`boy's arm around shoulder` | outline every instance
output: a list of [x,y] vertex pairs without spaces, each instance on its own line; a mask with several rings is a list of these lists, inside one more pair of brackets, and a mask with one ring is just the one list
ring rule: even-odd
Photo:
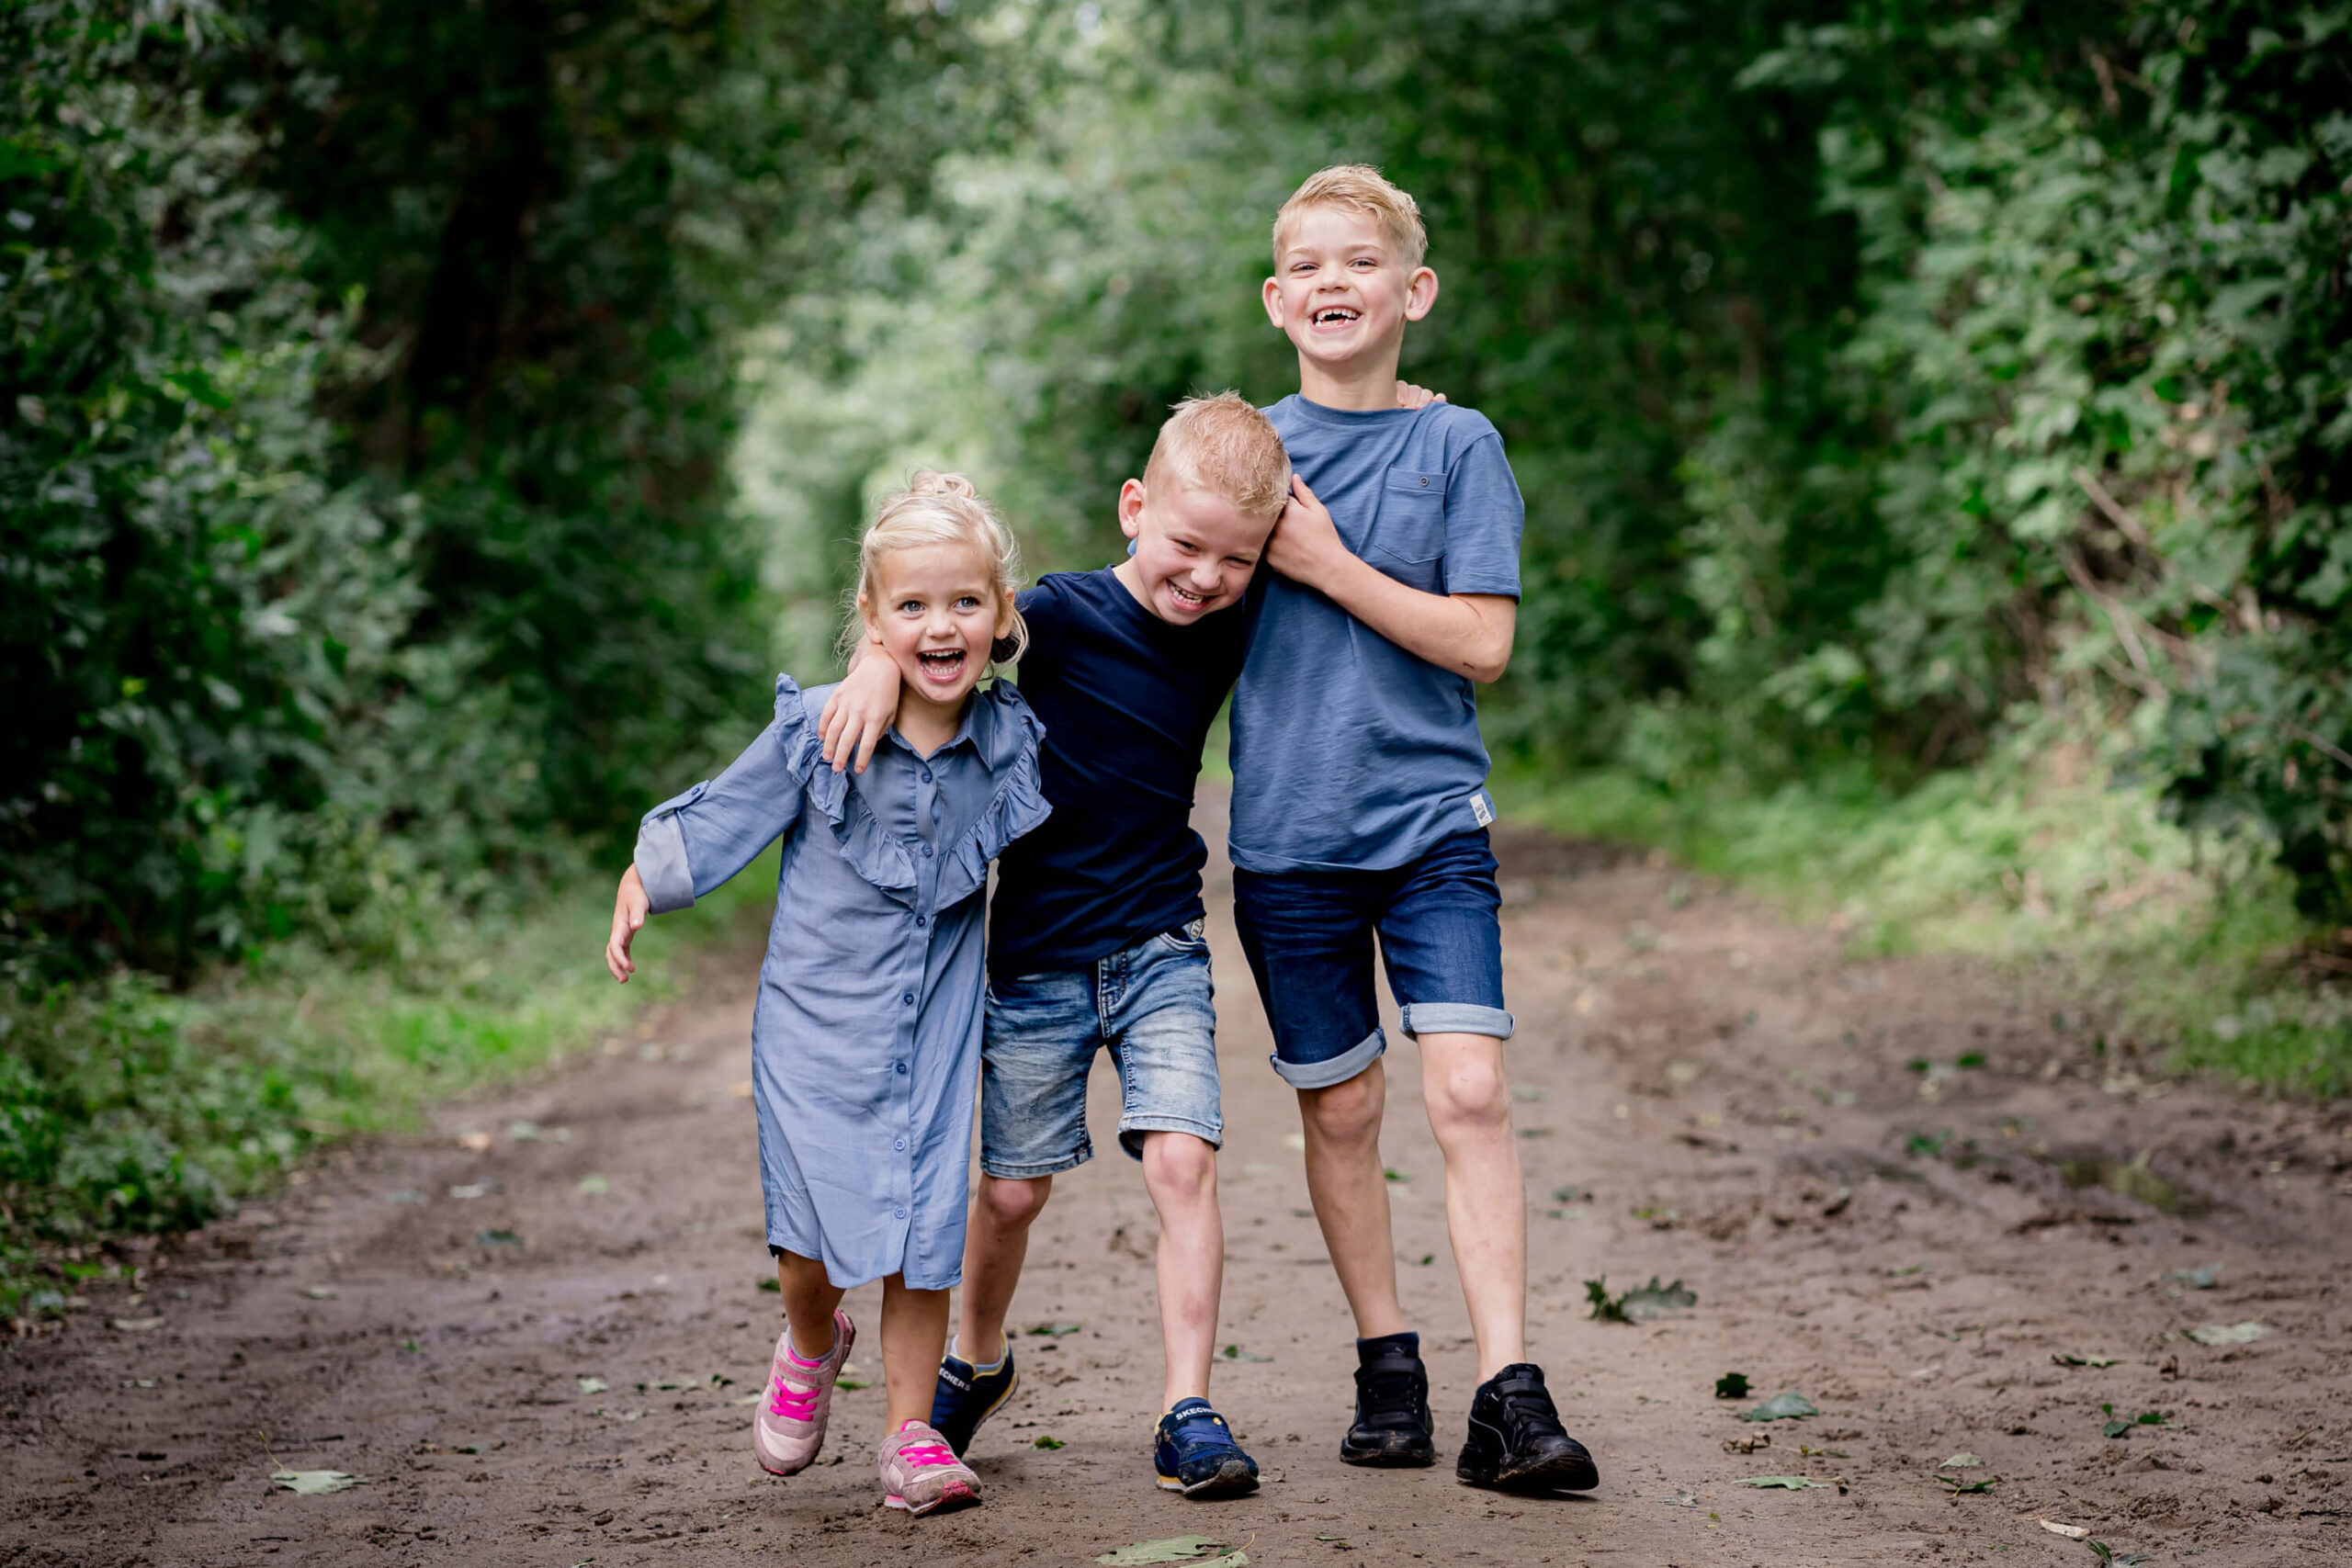
[[864,774],[878,741],[895,718],[903,683],[895,662],[862,639],[852,651],[844,677],[826,702],[818,722],[823,758],[837,773],[846,768]]

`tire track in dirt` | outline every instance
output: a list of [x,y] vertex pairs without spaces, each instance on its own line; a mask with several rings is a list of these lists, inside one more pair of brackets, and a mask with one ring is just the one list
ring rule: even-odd
[[[1337,1462],[1352,1363],[1346,1314],[1306,1202],[1294,1103],[1265,1066],[1266,1027],[1233,939],[1221,867],[1211,874],[1228,1133],[1222,1176],[1231,1255],[1216,1396],[1267,1473],[1255,1498],[1195,1506],[1154,1491],[1147,1469],[1158,1356],[1150,1292],[1151,1211],[1129,1161],[1113,1153],[1063,1179],[1037,1231],[1015,1321],[1080,1330],[1019,1340],[1024,1391],[976,1448],[986,1507],[918,1522],[874,1507],[880,1388],[844,1392],[820,1466],[787,1482],[761,1476],[746,1449],[749,1410],[773,1333],[744,1064],[754,956],[709,963],[693,998],[533,1084],[443,1113],[432,1138],[375,1141],[332,1156],[273,1201],[151,1254],[143,1297],[99,1294],[60,1332],[17,1341],[0,1368],[12,1443],[0,1450],[0,1563],[487,1563],[1028,1562],[1079,1564],[1132,1540],[1196,1533],[1245,1543],[1255,1563],[2095,1562],[2037,1518],[2084,1526],[2115,1550],[2218,1564],[2352,1561],[2347,1113],[2146,1081],[2070,1005],[1962,962],[1840,959],[1836,940],[1665,867],[1516,829],[1500,836],[1519,1132],[1533,1202],[1532,1346],[1604,1477],[1589,1498],[1532,1501],[1472,1491],[1436,1472],[1360,1472]],[[1457,1441],[1475,1370],[1443,1234],[1441,1168],[1418,1102],[1414,1051],[1393,1049],[1388,1156],[1406,1299],[1424,1330],[1442,1445]],[[1613,1289],[1658,1275],[1698,1292],[1695,1312],[1633,1327],[1589,1321],[1581,1281],[1605,1271]],[[1818,1418],[1747,1426],[1711,1389],[1725,1371],[1814,1398]],[[311,1498],[270,1489],[262,1431],[279,1462],[365,1475],[356,1490]],[[1981,1455],[1989,1492],[1947,1496],[1935,1467],[1959,1450]],[[2249,1319],[2275,1331],[2256,1344],[2211,1348],[2176,1335]],[[2100,1406],[2168,1421],[2106,1439]],[[2217,1262],[2214,1286],[2171,1292],[2167,1270]],[[1794,1493],[1734,1484],[1767,1473],[1824,1482]],[[1098,1074],[1091,1114],[1106,1127],[1115,1104]],[[876,1292],[849,1304],[870,1325]]]

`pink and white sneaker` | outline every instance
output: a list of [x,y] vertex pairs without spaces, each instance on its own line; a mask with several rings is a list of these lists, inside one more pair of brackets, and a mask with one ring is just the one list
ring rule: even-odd
[[817,1362],[805,1359],[792,1349],[788,1329],[776,1343],[768,1388],[754,1416],[754,1449],[761,1466],[773,1475],[788,1476],[807,1467],[815,1460],[824,1438],[834,1384],[854,1344],[855,1330],[848,1315],[838,1310],[833,1314],[834,1344],[829,1354]]
[[883,1439],[879,1451],[879,1476],[886,1506],[921,1516],[934,1511],[978,1505],[980,1498],[977,1475],[956,1456],[946,1438],[925,1422],[913,1421]]

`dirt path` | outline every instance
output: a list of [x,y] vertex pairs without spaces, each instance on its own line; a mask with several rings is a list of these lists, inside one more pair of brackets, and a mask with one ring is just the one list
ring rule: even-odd
[[[1108,1156],[1062,1181],[1039,1231],[1015,1321],[1080,1328],[1021,1341],[1025,1393],[978,1445],[987,1507],[921,1522],[874,1508],[879,1387],[843,1394],[825,1462],[788,1483],[762,1477],[746,1449],[749,1409],[773,1332],[744,1067],[751,959],[632,1040],[506,1097],[449,1111],[436,1137],[347,1150],[269,1204],[153,1257],[143,1298],[97,1294],[63,1332],[19,1342],[1,1360],[0,1563],[506,1563],[1022,1562],[1077,1565],[1134,1540],[1200,1533],[1243,1544],[1254,1563],[2096,1563],[2037,1519],[2083,1526],[2117,1552],[2221,1565],[2352,1562],[2351,1116],[2140,1082],[2121,1044],[2095,1057],[2091,1027],[1967,965],[1930,961],[1841,962],[1834,941],[1662,868],[1516,831],[1502,841],[1520,1131],[1534,1206],[1532,1347],[1605,1478],[1589,1499],[1527,1502],[1464,1489],[1450,1472],[1358,1472],[1337,1462],[1352,1363],[1346,1316],[1306,1202],[1294,1105],[1265,1067],[1266,1027],[1215,890],[1229,1138],[1222,1171],[1231,1250],[1217,1396],[1267,1472],[1256,1498],[1204,1506],[1157,1494],[1146,1474],[1158,1359],[1148,1282],[1153,1219],[1130,1162]],[[1441,1177],[1407,1043],[1393,1052],[1389,1157],[1408,1304],[1420,1315],[1443,1442],[1457,1440],[1474,1370],[1442,1230]],[[1634,1327],[1589,1321],[1581,1281],[1605,1271],[1613,1288],[1659,1275],[1696,1290],[1695,1311]],[[1711,1391],[1726,1371],[1812,1397],[1818,1417],[1754,1426]],[[334,1496],[272,1491],[258,1431],[283,1464],[366,1476]],[[1987,1492],[1947,1496],[1936,1466],[1962,1450],[1981,1456]],[[2253,1320],[2274,1331],[2256,1343],[2209,1348],[2182,1331]],[[2167,1423],[2103,1438],[2101,1404]],[[2219,1262],[2211,1289],[2167,1288],[2165,1271]],[[1757,1491],[1734,1483],[1758,1474],[1816,1478],[1819,1489]]]

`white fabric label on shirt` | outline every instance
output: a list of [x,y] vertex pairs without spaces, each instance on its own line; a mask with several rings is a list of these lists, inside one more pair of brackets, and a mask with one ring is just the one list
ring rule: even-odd
[[1495,818],[1495,814],[1487,798],[1482,791],[1475,791],[1468,800],[1475,818],[1480,827],[1490,826]]

